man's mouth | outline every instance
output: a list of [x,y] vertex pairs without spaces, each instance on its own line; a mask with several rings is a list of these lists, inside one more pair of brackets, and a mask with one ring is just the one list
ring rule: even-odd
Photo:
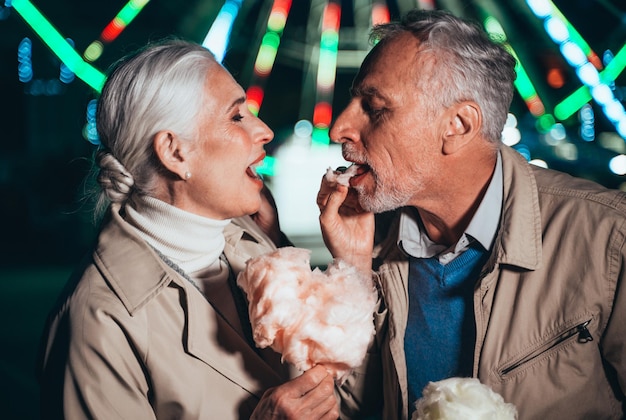
[[365,163],[354,162],[354,163],[350,168],[352,175],[350,178],[350,186],[354,186],[359,183],[363,176],[371,171],[371,167]]

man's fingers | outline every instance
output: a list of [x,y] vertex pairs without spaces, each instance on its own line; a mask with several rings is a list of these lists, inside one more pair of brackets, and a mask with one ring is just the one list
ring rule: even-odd
[[338,184],[334,190],[328,195],[325,206],[324,210],[333,213],[339,213],[339,208],[343,205],[348,193],[348,187]]
[[324,175],[321,182],[317,197],[317,204],[320,210],[323,210],[326,205],[329,195],[335,190],[336,184],[333,183],[331,184]]

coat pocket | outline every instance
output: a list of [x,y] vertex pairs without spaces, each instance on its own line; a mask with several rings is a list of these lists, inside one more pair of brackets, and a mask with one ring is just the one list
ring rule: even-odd
[[513,375],[525,367],[529,366],[535,362],[547,357],[574,340],[583,344],[594,340],[587,327],[593,319],[589,319],[574,326],[565,329],[548,340],[533,348],[526,353],[510,362],[505,363],[498,371],[500,377],[504,379]]

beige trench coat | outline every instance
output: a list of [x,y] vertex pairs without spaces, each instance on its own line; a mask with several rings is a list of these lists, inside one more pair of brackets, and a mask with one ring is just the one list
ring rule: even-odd
[[[288,367],[280,364],[279,355],[262,358],[219,314],[196,288],[165,263],[132,229],[120,216],[118,207],[114,207],[107,222],[99,236],[95,250],[74,278],[74,284],[51,317],[43,354],[41,383],[42,395],[42,417],[47,418],[84,419],[88,418],[111,419],[248,419],[265,389],[281,384],[291,376]],[[248,258],[275,249],[274,245],[261,233],[249,217],[234,220],[225,230],[226,243],[225,254],[236,274],[242,270]]]

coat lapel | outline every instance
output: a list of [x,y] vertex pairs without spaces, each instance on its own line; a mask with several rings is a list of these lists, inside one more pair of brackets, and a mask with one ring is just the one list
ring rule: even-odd
[[268,364],[230,325],[207,301],[202,294],[190,284],[182,284],[186,298],[187,308],[187,327],[186,342],[187,351],[246,390],[260,398],[266,389],[281,384],[285,379]]

